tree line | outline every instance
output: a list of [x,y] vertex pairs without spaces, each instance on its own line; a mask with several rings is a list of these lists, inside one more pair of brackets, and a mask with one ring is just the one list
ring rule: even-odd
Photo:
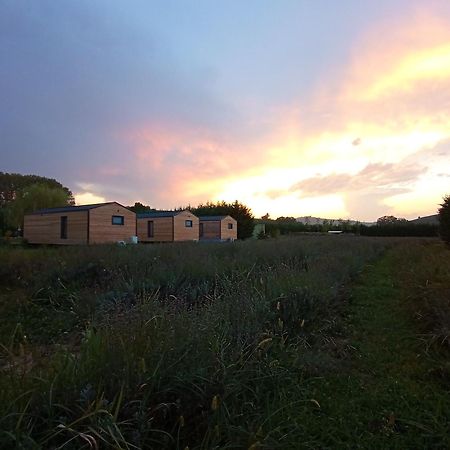
[[256,222],[264,224],[265,229],[265,233],[260,234],[259,238],[270,237],[277,237],[280,235],[290,235],[298,233],[326,233],[329,231],[341,231],[344,233],[348,233],[367,236],[388,236],[433,237],[440,235],[440,226],[437,224],[418,224],[412,223],[404,219],[398,219],[393,216],[384,216],[378,220],[375,225],[366,225],[359,222],[353,222],[346,220],[324,220],[323,223],[313,224],[306,224],[301,222],[297,222],[294,217],[280,217],[275,220],[268,219],[267,217]]
[[[0,236],[7,235],[15,236],[20,235],[23,225],[24,214],[41,209],[75,205],[74,197],[70,189],[54,179],[33,175],[23,175],[15,173],[6,173],[0,172]],[[189,206],[177,209],[188,209],[198,216],[222,216],[229,215],[236,219],[238,224],[238,239],[244,239],[252,236],[254,221],[254,217],[249,207],[237,201],[229,203],[221,201],[215,203],[209,202],[193,207]],[[132,206],[127,207],[136,213],[157,211],[150,206],[137,202]]]

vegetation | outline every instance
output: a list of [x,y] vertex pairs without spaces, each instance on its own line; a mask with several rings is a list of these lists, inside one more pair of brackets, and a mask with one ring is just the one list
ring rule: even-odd
[[13,201],[14,201],[20,191],[32,185],[39,184],[44,184],[50,188],[58,188],[65,191],[69,199],[69,204],[75,204],[72,192],[66,187],[54,179],[52,179],[35,175],[24,175],[13,173],[8,173],[0,172],[0,207],[2,208],[8,206]]
[[[448,392],[440,385],[445,378],[430,379],[430,372],[445,374],[445,366],[427,360],[424,350],[441,349],[443,327],[429,328],[415,322],[415,317],[431,317],[431,310],[443,311],[432,299],[437,291],[429,291],[430,309],[409,294],[449,284],[450,271],[441,246],[409,243],[396,250],[395,241],[348,236],[311,237],[239,242],[234,244],[173,244],[131,247],[40,248],[36,249],[0,248],[0,314],[9,319],[0,323],[0,448],[8,448],[168,448],[301,448],[347,447],[349,442],[360,442],[362,447],[424,448],[430,441],[437,447],[448,447]],[[362,269],[392,246],[388,254],[361,278]],[[349,300],[349,282],[360,279]],[[440,337],[418,340],[415,333]],[[423,277],[409,275],[428,267]],[[391,361],[384,351],[392,342]],[[417,353],[423,364],[416,368]]]
[[35,209],[60,206],[71,205],[75,203],[72,192],[56,180],[44,177],[33,175],[24,175],[12,173],[6,173],[0,172],[0,237],[6,230],[14,231],[23,224],[23,215]]
[[[310,413],[303,419],[312,426],[311,435],[320,436],[316,448],[353,448],[356,442],[359,448],[450,448],[450,412],[448,408],[450,401],[449,387],[450,375],[448,336],[448,325],[450,318],[448,287],[450,283],[450,264],[447,253],[439,243],[422,241],[408,241],[389,251],[377,264],[370,266],[353,288],[345,322],[346,332],[350,339],[351,365],[345,370],[339,370],[311,382],[311,393],[321,406],[321,413],[314,415]],[[445,320],[447,328],[441,328]],[[447,295],[443,296],[446,285]],[[442,340],[445,334],[448,341]]]
[[407,220],[403,218],[398,218],[394,216],[390,215],[386,216],[383,216],[377,219],[377,225],[381,226],[386,225],[399,224],[403,223],[407,223]]
[[438,234],[438,226],[433,224],[416,224],[405,221],[406,222],[398,221],[400,222],[393,223],[379,224],[375,226],[361,226],[359,229],[359,234],[367,236],[387,236],[420,237],[436,237]]
[[439,234],[446,244],[450,246],[450,195],[444,196],[443,202],[439,211]]
[[236,200],[235,202],[231,203],[222,202],[201,204],[194,208],[189,208],[196,216],[220,216],[229,215],[237,220],[237,225],[238,227],[237,234],[238,239],[245,239],[251,237],[253,233],[254,223],[254,217],[250,208]]
[[42,183],[28,186],[17,193],[16,197],[9,207],[8,212],[8,222],[11,227],[23,227],[24,214],[41,209],[47,208],[68,206],[70,201],[68,194],[62,188],[53,188]]
[[134,202],[136,203],[132,206],[127,208],[129,209],[137,214],[140,213],[142,213],[153,212],[157,210],[147,205],[145,205],[139,202]]
[[265,219],[257,222],[265,224],[266,233],[271,236],[284,235],[288,235],[298,233],[325,233],[331,230],[339,230],[351,233],[359,233],[360,223],[351,223],[347,220],[342,220],[337,222],[332,220],[326,220],[321,224],[306,224],[301,222],[297,222],[295,218],[291,217],[279,217],[275,220]]
[[329,231],[341,231],[345,233],[359,234],[365,236],[373,236],[398,237],[402,236],[407,237],[434,237],[438,235],[438,226],[431,224],[417,224],[409,222],[404,219],[398,219],[392,216],[386,216],[377,220],[377,225],[373,226],[369,226],[356,222],[351,222],[347,220],[334,221],[330,220],[326,221],[322,224],[306,224],[298,222],[292,217],[280,217],[275,220],[261,220],[260,223],[264,223],[267,235],[273,237],[280,235],[290,235],[298,233],[325,233]]

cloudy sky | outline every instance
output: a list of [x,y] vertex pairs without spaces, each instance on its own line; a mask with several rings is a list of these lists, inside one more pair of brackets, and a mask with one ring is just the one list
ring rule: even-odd
[[38,174],[55,178],[72,189],[79,204],[107,200],[130,204],[138,201],[163,209],[210,200],[239,200],[251,206],[256,216],[269,212],[272,217],[309,215],[373,220],[386,213],[409,218],[435,213],[443,196],[450,193],[450,2],[446,0],[248,0],[244,1],[144,0],[0,0],[0,171]]

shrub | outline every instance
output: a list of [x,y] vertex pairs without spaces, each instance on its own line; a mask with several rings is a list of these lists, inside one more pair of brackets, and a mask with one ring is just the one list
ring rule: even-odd
[[446,244],[450,246],[450,194],[444,197],[443,202],[439,211],[439,232],[441,237]]

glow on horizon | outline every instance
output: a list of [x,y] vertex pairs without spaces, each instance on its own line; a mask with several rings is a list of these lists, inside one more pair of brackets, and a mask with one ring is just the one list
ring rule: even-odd
[[[273,216],[282,215],[317,215],[350,218],[352,214],[347,205],[347,199],[352,192],[337,192],[315,197],[303,197],[300,192],[294,195],[288,188],[294,183],[311,177],[342,173],[353,174],[366,165],[373,162],[405,164],[412,159],[424,165],[429,175],[423,176],[403,187],[409,191],[401,194],[396,193],[396,186],[392,183],[392,195],[387,191],[379,201],[386,212],[411,218],[419,214],[435,213],[442,196],[449,192],[448,178],[434,179],[430,175],[441,170],[449,172],[450,165],[442,167],[443,159],[427,157],[427,152],[450,140],[450,110],[427,105],[430,86],[436,99],[450,90],[450,27],[443,31],[442,26],[430,33],[447,42],[431,42],[428,49],[422,46],[415,54],[407,45],[392,50],[387,67],[380,63],[378,72],[361,70],[365,61],[373,61],[383,56],[370,54],[370,44],[363,55],[356,55],[357,64],[350,68],[350,73],[336,92],[328,95],[331,116],[336,115],[336,123],[328,122],[326,131],[320,133],[301,128],[302,118],[288,126],[279,125],[285,136],[277,136],[278,143],[267,148],[262,153],[270,157],[250,175],[237,174],[224,180],[223,187],[215,192],[214,199],[230,200],[241,197],[251,206],[257,216],[270,212]],[[360,213],[358,220],[376,220],[367,204],[366,212]],[[317,105],[308,105],[305,112],[317,110]],[[406,34],[413,34],[416,41],[422,36],[414,34],[415,27]],[[275,200],[270,194],[276,190],[280,194]],[[358,120],[359,114],[364,114],[365,121]],[[436,21],[430,21],[430,26],[436,26]],[[446,163],[450,164],[447,152]],[[430,36],[424,35],[426,41]]]
[[[435,213],[444,195],[450,192],[450,14],[439,15],[438,7],[425,8],[418,4],[406,13],[400,8],[385,9],[395,13],[367,22],[339,50],[345,49],[340,60],[330,59],[330,66],[315,65],[314,54],[305,53],[315,71],[310,78],[286,78],[292,86],[278,93],[275,81],[284,68],[268,57],[274,72],[248,74],[256,80],[253,87],[243,73],[245,51],[240,52],[235,64],[236,79],[230,80],[230,61],[205,52],[206,63],[217,64],[217,73],[205,74],[199,68],[185,85],[183,76],[177,77],[171,59],[168,72],[175,77],[160,83],[161,93],[151,91],[151,86],[122,95],[122,79],[108,91],[110,97],[118,90],[124,111],[116,107],[113,122],[98,130],[93,126],[95,148],[84,158],[93,164],[73,176],[78,184],[75,195],[77,203],[93,203],[112,199],[128,205],[137,201],[162,209],[217,200],[240,201],[248,205],[257,217],[267,213],[273,216],[317,216],[372,221],[381,215],[388,214],[410,218]],[[321,57],[337,49],[333,45],[315,50]],[[306,69],[308,62],[306,58],[301,67],[286,65],[286,71]],[[163,67],[155,63],[145,75],[155,75]],[[262,39],[270,39],[271,27],[266,27]],[[108,139],[95,140],[104,131]],[[254,61],[259,70],[261,54]],[[192,59],[186,59],[187,68],[191,68]],[[146,108],[154,100],[158,105]],[[304,51],[293,46],[291,51]]]
[[105,202],[106,201],[105,197],[99,196],[92,192],[84,191],[86,192],[82,192],[76,193],[74,195],[76,205],[94,204],[101,203]]

